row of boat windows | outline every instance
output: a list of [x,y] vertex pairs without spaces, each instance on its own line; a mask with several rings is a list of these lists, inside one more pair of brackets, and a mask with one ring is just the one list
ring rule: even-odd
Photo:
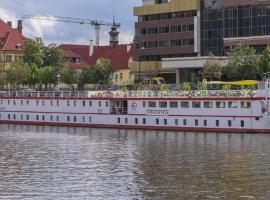
[[[193,126],[197,127],[201,125],[205,126],[203,127],[208,127],[208,120],[202,120],[201,122],[197,119],[193,120],[189,120],[189,121],[186,119],[181,120],[177,119],[174,119],[174,125],[179,126],[179,125],[186,126]],[[156,125],[168,125],[168,120],[166,119],[160,120],[162,119],[156,118],[155,121]],[[139,124],[143,124],[143,125],[147,124],[146,118],[144,118],[140,120],[137,118],[136,117],[134,123],[138,125]],[[227,120],[227,126],[232,128],[233,124],[232,120]],[[245,127],[245,122],[246,121],[242,120],[240,122],[240,127],[243,128]],[[220,120],[215,120],[215,125],[216,127],[220,127]],[[129,119],[127,118],[125,118],[124,121],[125,124],[129,124]],[[121,118],[117,118],[117,123],[119,124],[123,123],[121,121]]]
[[[55,121],[59,122],[60,120],[60,116],[56,115],[58,116],[50,115],[51,116],[40,115],[35,115],[34,117],[36,121],[49,121],[53,122]],[[8,114],[7,118],[9,119],[7,120],[30,120],[30,115],[26,114],[28,115],[21,114],[21,115],[12,114]],[[70,117],[72,116],[66,116],[66,121],[69,122],[77,122],[80,118],[76,116]],[[81,120],[83,123],[87,122],[91,123],[92,121],[92,117],[89,117],[83,116],[82,115]],[[0,118],[1,120],[1,116],[0,114]]]
[[169,108],[167,107],[174,108],[179,108],[179,106],[182,108],[235,108],[235,109],[240,107],[243,108],[250,108],[251,106],[251,102],[247,101],[241,101],[239,106],[239,101],[231,101],[227,102],[223,101],[215,101],[217,102],[209,101],[203,101],[205,102],[197,101],[191,101],[193,102],[187,101],[180,101],[182,102],[174,101],[170,101],[169,103],[166,101],[148,101],[147,104],[145,100],[143,103],[143,107],[146,107],[146,105],[150,108],[154,108],[158,107],[163,108]]
[[[84,107],[87,106],[91,107],[93,106],[93,102],[91,101],[73,101],[67,100],[66,102],[66,106],[75,106],[73,107],[80,106]],[[41,106],[39,105],[46,106],[48,103],[51,106],[55,106],[53,105],[59,106],[60,104],[59,100],[52,100],[48,101],[42,100],[36,100],[35,102],[36,106]],[[7,104],[9,105],[13,104],[14,105],[30,105],[30,101],[28,100],[7,100]],[[102,101],[98,101],[98,106],[101,107],[102,105]],[[109,102],[107,101],[105,101],[105,106],[107,107],[109,106]],[[5,104],[4,100],[1,100],[0,103],[1,105]]]

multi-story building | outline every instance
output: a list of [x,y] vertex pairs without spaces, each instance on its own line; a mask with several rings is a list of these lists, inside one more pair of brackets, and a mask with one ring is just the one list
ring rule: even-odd
[[130,66],[131,66],[135,56],[135,44],[122,44],[118,45],[118,41],[115,45],[101,46],[94,46],[92,40],[89,45],[83,45],[63,44],[58,47],[63,50],[69,67],[75,70],[80,69],[86,68],[93,67],[98,63],[100,59],[104,58],[110,60],[113,68],[115,69],[115,73],[113,75],[112,80],[113,84],[121,85],[124,84],[134,84],[134,75],[130,71]]
[[23,38],[22,31],[22,21],[20,20],[18,21],[18,25],[16,29],[12,28],[12,22],[5,23],[4,21],[0,20],[0,70],[5,70],[10,64],[11,63],[18,60],[22,58],[23,54],[24,36]]
[[[159,68],[159,72],[165,71],[175,73],[176,82],[190,81],[195,82],[199,79],[199,72],[208,58],[210,54],[217,56],[216,59],[220,60],[221,64],[226,65],[226,52],[232,47],[240,43],[255,47],[259,53],[270,43],[270,0],[142,0],[142,6],[134,9],[134,14],[138,17],[138,21],[135,25],[136,29],[137,59],[145,67],[144,71],[147,71],[147,67],[152,66],[146,63],[156,61]],[[173,76],[169,77],[173,80]]]
[[149,68],[159,69],[156,73],[162,73],[167,74],[167,81],[175,81],[176,78],[175,73],[175,69],[161,69],[161,62],[163,58],[186,57],[193,57],[198,55],[199,47],[200,44],[198,32],[199,24],[198,17],[200,5],[198,0],[142,0],[142,6],[134,8],[134,15],[139,17],[135,25],[136,32],[135,41],[137,45],[137,60],[141,63],[137,65],[142,69],[136,70],[146,76],[149,72]]

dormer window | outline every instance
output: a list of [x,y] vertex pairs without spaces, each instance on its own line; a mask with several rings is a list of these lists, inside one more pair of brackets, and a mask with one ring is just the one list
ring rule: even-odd
[[22,50],[22,45],[19,43],[16,44],[16,49],[18,50]]

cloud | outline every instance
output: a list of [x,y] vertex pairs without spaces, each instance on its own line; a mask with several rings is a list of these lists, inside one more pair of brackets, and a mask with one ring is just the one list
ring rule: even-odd
[[17,18],[14,12],[10,11],[0,7],[0,12],[1,14],[0,19],[1,19],[6,22],[9,21],[13,21],[13,22],[17,21]]

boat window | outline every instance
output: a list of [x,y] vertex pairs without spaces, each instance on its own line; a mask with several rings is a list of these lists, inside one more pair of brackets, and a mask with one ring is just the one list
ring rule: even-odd
[[170,102],[170,108],[178,108],[178,102],[176,101],[172,101],[174,102]]
[[51,114],[50,119],[50,121],[53,121],[53,116]]
[[107,101],[105,103],[107,108],[109,106],[109,102]]
[[89,101],[89,106],[92,107],[92,101]]
[[232,121],[230,120],[228,120],[228,127],[232,127]]
[[46,101],[42,100],[42,105],[45,106],[45,102]]
[[181,108],[189,108],[189,102],[188,101],[185,101],[181,102]]
[[74,106],[75,108],[76,106],[76,101],[73,102]]
[[42,119],[44,122],[45,120],[45,116],[43,114]]
[[36,115],[36,119],[38,122],[39,118],[39,115]]
[[164,125],[167,125],[168,124],[167,119],[164,119]]
[[230,101],[232,102],[228,102],[228,107],[231,108],[238,108],[238,102],[236,101]]
[[39,104],[39,100],[36,100],[36,106],[40,105]]
[[156,107],[156,102],[154,101],[149,101],[148,103],[148,107],[152,108]]
[[56,120],[59,121],[59,116],[58,117],[57,115]]
[[13,100],[13,105],[16,105],[16,100]]
[[186,126],[187,124],[187,120],[185,119],[183,119],[183,125]]
[[135,118],[135,124],[138,124],[138,118]]
[[159,103],[159,107],[163,108],[167,108],[167,102],[163,101],[162,101],[160,102]]
[[199,102],[192,102],[192,108],[201,108],[201,102],[197,101]]
[[53,101],[51,99],[50,104],[52,107],[53,105]]
[[156,124],[159,125],[159,119],[156,119]]
[[77,122],[77,117],[75,115],[73,119],[74,119],[74,122]]
[[242,119],[241,121],[241,126],[242,128],[245,127],[245,123]]
[[67,120],[69,123],[70,119],[70,116],[67,116]]
[[146,118],[143,118],[143,124],[146,124]]
[[59,106],[59,102],[58,99],[56,103],[57,105],[58,106]]
[[250,108],[251,106],[251,102],[241,102],[241,108]]
[[199,124],[199,122],[196,118],[195,122],[195,126],[198,126]]
[[[91,124],[92,120],[92,117],[89,117],[89,121]],[[119,119],[120,119],[120,118],[119,117]]]
[[219,127],[219,123],[220,124],[218,119],[217,121],[216,119],[216,126]]
[[98,103],[99,107],[101,107],[101,103],[102,104],[100,100]]
[[143,107],[146,107],[146,103],[147,102],[143,101]]
[[175,119],[175,125],[178,125],[179,123],[178,119]]
[[23,105],[23,100],[21,100],[21,105]]
[[204,108],[213,108],[213,102],[204,102]]
[[82,116],[82,122],[85,122],[85,116]]
[[29,115],[26,115],[26,119],[29,120]]
[[208,124],[206,119],[205,121],[204,119],[204,126],[207,127],[208,125],[206,124]]
[[82,101],[82,104],[84,108],[85,106],[85,101]]
[[118,124],[120,124],[121,123],[121,119],[119,117],[117,120]]
[[68,99],[67,104],[67,106],[70,106],[70,101]]
[[216,102],[216,108],[225,108],[225,102],[221,101],[217,101],[219,102]]
[[8,114],[8,119],[10,119],[10,114]]
[[21,114],[20,118],[21,118],[22,121],[23,119],[24,118],[22,114]]
[[128,124],[128,118],[125,118],[125,124]]
[[16,115],[14,113],[13,118],[15,121],[16,119]]

